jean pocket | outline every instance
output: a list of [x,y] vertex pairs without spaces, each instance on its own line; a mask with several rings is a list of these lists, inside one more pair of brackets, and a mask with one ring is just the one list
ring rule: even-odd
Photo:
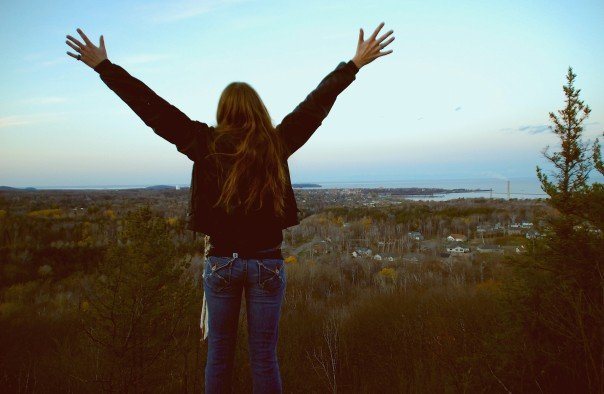
[[260,288],[266,292],[271,293],[277,292],[280,289],[285,286],[286,280],[284,260],[277,258],[271,258],[269,259],[262,259],[258,260],[258,284]]
[[210,288],[215,292],[219,292],[229,287],[231,283],[232,271],[232,264],[235,259],[231,257],[207,256],[206,261],[204,266],[203,277],[204,284]]

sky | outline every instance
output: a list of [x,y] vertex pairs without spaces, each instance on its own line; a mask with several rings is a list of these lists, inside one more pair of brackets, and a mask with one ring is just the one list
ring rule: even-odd
[[276,126],[339,62],[351,60],[356,51],[359,28],[364,28],[366,39],[381,21],[386,23],[380,34],[394,29],[393,53],[375,60],[360,70],[352,84],[340,94],[328,117],[304,146],[288,159],[292,182],[365,181],[434,179],[535,177],[535,166],[552,169],[541,153],[546,146],[555,151],[558,139],[549,128],[549,113],[564,106],[563,86],[568,67],[572,65],[582,100],[593,109],[585,125],[584,139],[592,141],[604,131],[604,1],[362,1],[352,0],[256,1],[252,0],[152,1],[4,1],[0,2],[0,86],[0,185],[19,187],[190,184],[192,162],[144,124],[121,99],[106,86],[95,71],[65,53],[72,50],[65,42],[67,33],[83,41],[75,29],[80,28],[97,46],[102,33],[109,58],[192,118],[215,126],[217,103],[223,88],[232,81],[246,81],[259,92]]

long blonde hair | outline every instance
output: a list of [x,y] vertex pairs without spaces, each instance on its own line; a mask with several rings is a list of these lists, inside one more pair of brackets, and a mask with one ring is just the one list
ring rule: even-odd
[[[211,138],[209,144],[209,155],[214,157],[220,179],[221,191],[214,207],[222,206],[229,213],[235,206],[243,204],[246,213],[250,211],[255,203],[261,208],[266,196],[273,196],[273,212],[278,216],[284,215],[287,174],[284,165],[286,149],[273,124],[267,109],[256,91],[246,82],[232,82],[223,90],[218,104],[216,134],[215,138]],[[217,152],[217,142],[224,138],[228,139],[235,148],[233,153]],[[235,159],[229,171],[228,175],[224,176],[224,167],[218,158],[222,155]]]

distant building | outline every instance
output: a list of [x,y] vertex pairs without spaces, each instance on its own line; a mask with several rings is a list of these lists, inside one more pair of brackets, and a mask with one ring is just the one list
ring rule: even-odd
[[397,260],[397,256],[393,255],[395,254],[388,253],[384,253],[381,255],[382,259],[382,260],[389,261],[391,262]]
[[456,241],[463,242],[467,241],[467,237],[465,235],[461,234],[454,234],[456,233],[449,235],[447,238],[448,241]]
[[358,257],[367,256],[372,256],[372,250],[368,248],[362,247],[358,247],[360,248],[356,248],[352,253],[352,256],[356,258]]
[[446,251],[450,253],[466,253],[470,252],[470,249],[468,245],[460,242],[449,244],[446,247]]
[[402,256],[402,260],[405,262],[416,263],[418,263],[422,261],[424,257],[422,254],[418,253],[407,253]]
[[509,235],[518,235],[522,234],[522,229],[519,224],[517,224],[513,223],[515,224],[510,224],[506,230],[506,233]]
[[476,232],[479,233],[488,233],[493,231],[493,227],[489,225],[477,225],[476,228]]
[[502,253],[505,251],[499,245],[485,244],[477,246],[476,250],[480,253]]
[[483,234],[483,235],[496,233],[503,232],[505,231],[505,227],[500,223],[499,222],[494,225],[488,224],[477,225],[476,228],[476,232],[479,234]]
[[534,239],[540,236],[541,235],[538,231],[534,230],[530,229],[532,230],[527,231],[525,236],[526,236],[527,239]]
[[408,235],[410,238],[416,240],[421,241],[425,238],[423,236],[420,232],[414,231],[410,232],[409,231]]

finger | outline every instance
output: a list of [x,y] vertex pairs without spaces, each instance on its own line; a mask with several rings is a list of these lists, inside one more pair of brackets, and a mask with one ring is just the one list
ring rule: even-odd
[[94,45],[88,38],[80,28],[77,29],[77,30],[81,37],[83,38],[87,45],[94,46]]
[[66,53],[71,56],[77,59],[78,57],[78,56],[68,51]]
[[380,50],[384,48],[388,45],[393,41],[394,41],[395,37],[391,37],[390,39],[385,42],[379,45],[380,49]]
[[100,37],[100,47],[104,49],[105,49],[105,47],[104,38],[102,34]]
[[389,51],[381,53],[380,53],[375,57],[380,57],[386,55],[387,55],[393,52],[393,50],[389,50]]
[[393,30],[390,30],[390,31],[381,36],[377,41],[379,43],[380,43],[390,35],[393,33]]
[[370,38],[370,40],[374,40],[377,35],[381,29],[384,25],[384,22],[382,22],[376,29],[373,33]]
[[85,44],[82,43],[78,40],[70,35],[67,35],[67,38],[71,40],[76,44],[81,47],[85,47]]
[[70,42],[68,41],[65,42],[72,48],[78,52],[81,52],[81,49]]

